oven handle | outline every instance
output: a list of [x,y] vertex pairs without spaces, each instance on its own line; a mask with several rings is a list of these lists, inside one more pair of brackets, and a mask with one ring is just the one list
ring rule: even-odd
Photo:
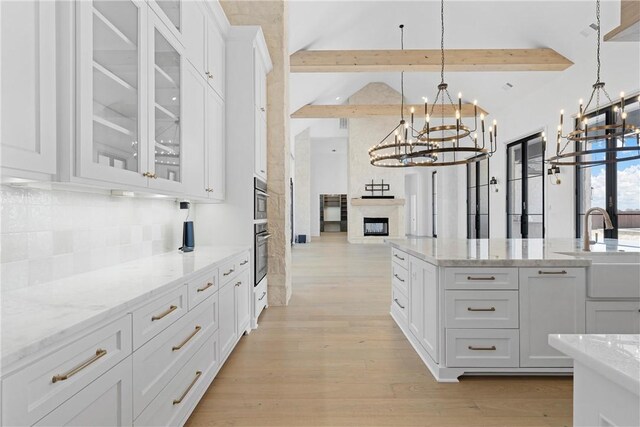
[[261,195],[267,197],[267,198],[271,196],[268,193],[256,188],[255,191]]
[[257,237],[262,239],[265,240],[266,240],[272,236],[270,235],[272,234],[268,233],[263,235],[258,235]]

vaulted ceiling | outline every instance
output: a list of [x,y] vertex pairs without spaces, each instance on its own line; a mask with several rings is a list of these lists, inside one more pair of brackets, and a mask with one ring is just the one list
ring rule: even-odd
[[[445,48],[458,49],[539,48],[546,47],[554,49],[595,77],[595,31],[588,26],[595,22],[595,0],[553,1],[536,0],[522,1],[464,1],[446,0],[445,5]],[[398,49],[400,40],[398,25],[405,24],[405,49],[438,49],[440,44],[440,1],[318,1],[296,0],[289,3],[289,38],[290,54],[300,50]],[[447,72],[445,78],[453,92],[461,91],[467,100],[477,99],[479,104],[491,113],[559,77],[560,71],[543,72]],[[290,113],[294,112],[306,104],[336,104],[345,102],[348,97],[370,82],[380,81],[400,91],[400,78],[397,72],[379,72],[375,73],[292,73],[290,77]],[[420,103],[423,96],[433,97],[440,79],[439,72],[405,73],[405,95],[409,103]],[[603,1],[601,7],[603,34],[620,23],[620,3],[616,0]],[[610,55],[619,55],[627,49],[638,49],[637,43],[605,43],[603,47],[603,59]],[[293,134],[318,121],[313,119],[292,119]],[[507,82],[514,87],[505,90]],[[606,68],[603,77],[606,82]]]

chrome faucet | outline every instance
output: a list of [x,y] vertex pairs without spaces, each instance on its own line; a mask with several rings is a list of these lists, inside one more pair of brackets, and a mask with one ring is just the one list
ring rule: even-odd
[[590,216],[595,210],[603,215],[606,230],[610,230],[614,228],[610,218],[607,212],[603,208],[597,207],[592,207],[586,212],[584,216],[583,233],[583,251],[590,251],[590,241],[589,218]]

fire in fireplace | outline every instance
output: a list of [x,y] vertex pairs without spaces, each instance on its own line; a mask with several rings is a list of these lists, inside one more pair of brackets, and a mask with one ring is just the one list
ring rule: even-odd
[[384,218],[364,217],[363,222],[364,232],[364,236],[389,236],[388,227],[388,218]]

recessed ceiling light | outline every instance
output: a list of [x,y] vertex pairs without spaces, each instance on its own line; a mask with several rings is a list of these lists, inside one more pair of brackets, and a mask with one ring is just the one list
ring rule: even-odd
[[173,96],[175,97],[172,97],[172,100],[175,101],[177,100],[177,97]]
[[339,100],[342,98],[339,96],[338,96],[334,99]]
[[331,151],[335,153],[336,151],[336,149],[332,149]]

